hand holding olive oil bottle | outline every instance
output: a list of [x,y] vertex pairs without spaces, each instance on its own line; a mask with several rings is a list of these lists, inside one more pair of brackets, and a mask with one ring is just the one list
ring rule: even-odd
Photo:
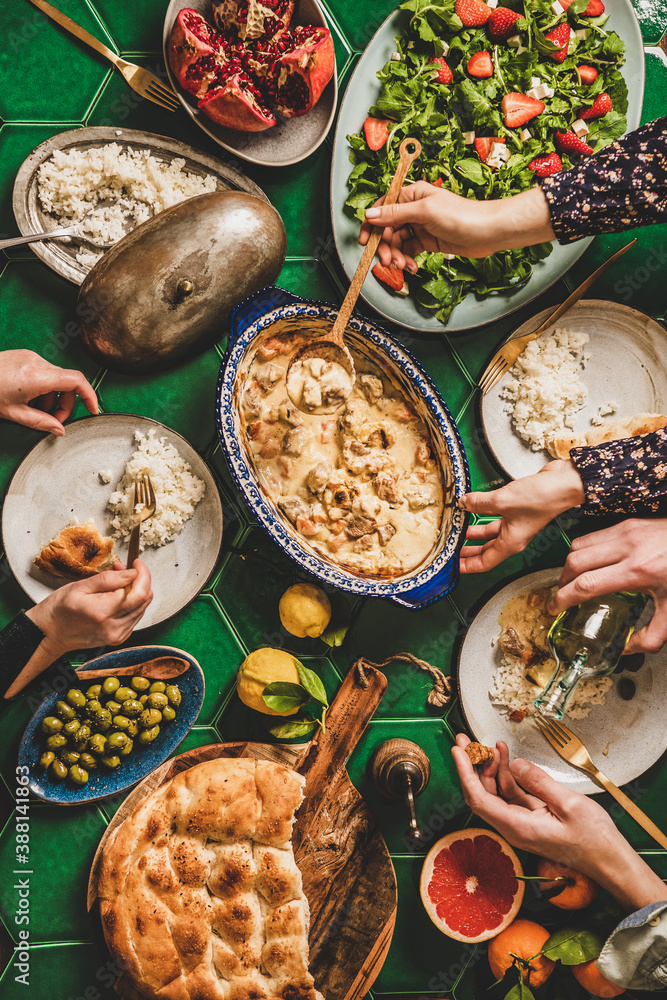
[[561,720],[578,683],[583,679],[609,675],[616,668],[625,647],[648,601],[647,595],[628,591],[622,591],[599,598],[595,598],[565,610],[556,618],[548,634],[548,644],[557,663],[556,671],[542,694],[533,701],[540,714]]

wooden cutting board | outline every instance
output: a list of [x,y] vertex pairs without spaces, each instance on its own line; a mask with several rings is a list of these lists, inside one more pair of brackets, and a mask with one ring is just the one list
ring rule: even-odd
[[310,906],[310,967],[317,989],[329,1000],[357,1000],[368,992],[380,971],[388,953],[396,920],[397,890],[395,874],[388,849],[368,807],[349,779],[345,764],[362,735],[385,693],[388,681],[382,672],[365,666],[366,687],[361,686],[355,667],[348,673],[326,716],[326,732],[318,731],[312,742],[304,746],[269,745],[254,743],[220,743],[192,750],[164,763],[141,782],[126,799],[110,823],[98,847],[91,870],[88,889],[88,911],[97,910],[97,884],[102,851],[108,837],[152,791],[186,769],[204,761],[221,757],[246,757],[271,760],[291,766],[306,777],[305,799],[298,811],[293,835],[294,855],[303,877],[303,887]]

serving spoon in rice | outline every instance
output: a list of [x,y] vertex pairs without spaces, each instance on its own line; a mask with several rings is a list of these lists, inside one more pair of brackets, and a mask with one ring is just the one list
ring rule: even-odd
[[110,249],[118,240],[104,242],[90,238],[82,233],[81,228],[87,216],[79,222],[66,228],[58,228],[42,233],[31,234],[27,236],[16,237],[0,241],[0,250],[20,245],[66,237],[71,237],[78,242],[84,243],[98,249]]

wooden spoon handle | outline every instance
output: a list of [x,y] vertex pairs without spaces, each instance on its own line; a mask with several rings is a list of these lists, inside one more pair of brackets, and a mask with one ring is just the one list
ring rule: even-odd
[[79,679],[88,680],[111,676],[140,676],[149,677],[153,676],[157,679],[168,679],[179,676],[187,671],[191,665],[187,660],[177,657],[165,656],[124,667],[118,668],[92,669],[78,669],[76,672]]
[[[382,236],[383,228],[374,227],[332,329],[329,339],[343,347],[343,335],[371,265]],[[414,160],[421,154],[421,145],[417,139],[405,138],[399,148],[399,163],[388,191],[384,199],[385,207],[394,204],[398,199],[409,169]]]

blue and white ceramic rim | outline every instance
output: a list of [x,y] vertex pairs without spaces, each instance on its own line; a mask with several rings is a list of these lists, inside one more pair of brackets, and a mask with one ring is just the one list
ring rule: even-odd
[[[438,390],[422,366],[398,340],[369,320],[357,315],[350,317],[349,328],[393,361],[391,374],[402,386],[431,428],[434,445],[441,456],[445,449],[454,477],[454,504],[451,530],[443,545],[442,539],[427,561],[411,572],[395,580],[370,579],[342,569],[311,550],[262,490],[246,454],[238,402],[244,363],[257,337],[279,320],[306,317],[335,319],[338,309],[325,303],[301,299],[275,285],[261,290],[238,305],[232,316],[228,345],[218,379],[216,420],[220,438],[234,481],[250,511],[282,550],[304,570],[328,585],[358,595],[387,598],[415,608],[429,604],[448,593],[458,581],[458,555],[464,540],[468,517],[455,503],[470,490],[469,470],[462,441],[454,421]],[[418,589],[426,599],[417,603],[404,600]],[[443,576],[443,587],[439,588],[435,580]],[[244,326],[244,315],[249,313],[250,322]],[[275,308],[276,300],[286,303]]]

